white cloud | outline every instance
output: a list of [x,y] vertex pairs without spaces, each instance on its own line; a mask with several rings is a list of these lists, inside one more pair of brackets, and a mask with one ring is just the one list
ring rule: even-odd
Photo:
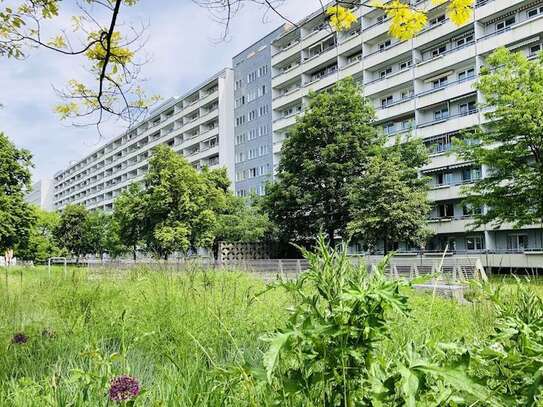
[[[217,41],[224,27],[212,20],[208,12],[189,1],[141,0],[138,6],[130,10],[124,17],[125,21],[140,19],[150,24],[145,51],[151,57],[151,61],[143,67],[142,76],[148,79],[146,86],[151,93],[157,93],[165,98],[182,94],[226,66],[230,66],[232,57],[252,43],[285,22],[272,13],[263,21],[264,11],[261,7],[247,6],[234,18],[227,41]],[[66,123],[62,123],[53,112],[53,106],[60,101],[52,87],[62,87],[68,79],[81,77],[84,73],[81,59],[61,56],[44,50],[35,50],[26,61],[0,60],[0,103],[4,105],[0,110],[0,131],[4,132],[18,145],[32,151],[36,167],[33,173],[36,179],[49,176],[68,165],[70,161],[79,159],[106,141],[99,137],[94,127],[76,128]],[[291,19],[297,20],[319,7],[319,0],[287,0],[281,11]],[[106,126],[105,137],[113,137],[123,130],[121,123]],[[66,22],[68,18],[62,17],[61,22]]]

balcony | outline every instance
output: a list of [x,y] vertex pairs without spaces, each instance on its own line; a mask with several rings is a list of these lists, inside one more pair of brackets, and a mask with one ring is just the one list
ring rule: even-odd
[[301,99],[303,95],[308,94],[302,86],[297,86],[299,87],[294,88],[283,94],[273,99],[274,108],[279,108],[285,105],[292,104],[297,101]]
[[390,23],[389,24],[390,19],[386,19],[381,22],[378,22],[371,25],[365,28],[364,28],[363,32],[364,40],[367,41],[375,38],[384,34],[388,32]]
[[452,133],[458,130],[470,128],[479,124],[479,115],[478,110],[474,109],[466,114],[450,116],[448,118],[423,122],[417,125],[417,133],[419,137],[426,138],[448,133]]
[[[435,40],[451,34],[463,27],[467,25],[458,26],[452,22],[448,19],[442,22],[442,23],[427,27],[414,38],[414,48],[418,48]],[[471,18],[468,24],[472,24]]]
[[506,1],[490,0],[479,0],[476,5],[475,12],[475,19],[478,20],[484,19],[494,15],[510,8],[518,5],[524,2],[526,0],[510,0]]
[[363,71],[363,67],[361,61],[354,61],[347,65],[343,66],[340,70],[340,79],[343,79],[347,77],[352,76],[352,77],[360,75]]
[[398,100],[390,104],[383,108],[383,107],[376,109],[376,121],[382,121],[389,120],[395,117],[405,115],[415,110],[415,101],[413,97],[400,100]]
[[[470,230],[470,224],[474,222],[472,218],[459,218],[449,218],[433,219],[429,220],[428,225],[434,234],[445,234],[464,233],[468,230]],[[475,230],[481,230],[480,228]]]
[[422,108],[434,105],[439,103],[475,92],[474,86],[476,78],[474,75],[473,77],[459,81],[451,82],[444,86],[437,88],[428,90],[418,93],[417,107]]
[[413,72],[411,68],[407,69],[390,74],[383,79],[379,78],[371,81],[364,84],[364,92],[365,96],[370,96],[383,91],[387,89],[394,88],[413,80]]
[[362,38],[359,31],[352,32],[348,37],[344,37],[340,40],[339,45],[339,51],[338,51],[340,55],[350,51],[358,47],[362,51]]
[[273,55],[272,54],[272,59],[271,63],[273,67],[276,65],[297,54],[300,54],[303,48],[302,43],[301,45],[301,41],[293,42],[289,47],[280,50]]
[[478,48],[478,53],[483,54],[489,53],[499,47],[505,46],[529,37],[537,37],[537,39],[543,30],[543,16],[539,14],[539,16],[517,23],[506,29],[485,35],[477,40]]
[[428,76],[445,69],[448,67],[455,65],[467,60],[475,58],[477,50],[474,41],[463,46],[451,49],[443,53],[436,57],[421,61],[416,66],[415,73],[417,78]]
[[304,87],[307,93],[311,91],[317,91],[328,87],[332,85],[337,82],[339,73],[336,66],[336,69],[325,74],[316,79],[311,80],[311,81],[304,84]]
[[388,61],[393,57],[394,57],[411,52],[412,48],[411,41],[401,41],[394,44],[382,50],[378,50],[366,55],[364,59],[364,64],[366,69],[370,68],[377,65],[382,64]]
[[306,72],[316,68],[321,65],[325,64],[330,63],[334,60],[336,60],[337,56],[335,51],[337,47],[331,47],[314,56],[310,57],[306,59],[302,62],[304,72]]
[[289,81],[293,78],[300,76],[305,68],[306,67],[302,68],[301,63],[298,63],[298,64],[289,69],[278,74],[272,78],[272,87],[274,88],[285,82]]
[[273,121],[273,130],[275,131],[289,127],[295,124],[296,122],[296,117],[301,113],[293,113],[287,116],[284,116]]
[[433,186],[428,192],[428,199],[432,202],[454,200],[456,200],[462,197],[461,188],[462,184],[458,185],[449,185]]

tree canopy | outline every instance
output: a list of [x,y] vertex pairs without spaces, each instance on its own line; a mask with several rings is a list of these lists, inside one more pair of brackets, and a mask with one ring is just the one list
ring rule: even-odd
[[332,241],[337,233],[345,238],[347,225],[351,220],[349,190],[355,180],[363,176],[369,164],[374,149],[382,143],[382,139],[373,125],[375,115],[373,107],[361,94],[360,88],[353,79],[349,78],[337,83],[331,91],[311,94],[308,109],[305,114],[299,117],[295,126],[288,134],[281,151],[281,157],[275,182],[270,184],[266,198],[263,204],[271,219],[279,228],[281,233],[289,240],[304,240],[315,236],[322,230]]
[[19,149],[2,133],[0,133],[0,251],[13,248],[18,244],[24,243],[28,238],[30,229],[34,222],[35,218],[33,210],[24,200],[24,193],[30,189],[30,168],[32,164],[31,160],[32,156],[27,150]]
[[481,106],[488,122],[481,127],[467,133],[462,141],[457,141],[456,146],[461,157],[487,168],[484,177],[465,189],[467,203],[478,208],[487,207],[480,213],[475,212],[475,226],[490,223],[501,224],[508,221],[518,227],[543,222],[543,54],[531,61],[525,55],[500,48],[487,58],[476,87],[484,95],[485,103]]

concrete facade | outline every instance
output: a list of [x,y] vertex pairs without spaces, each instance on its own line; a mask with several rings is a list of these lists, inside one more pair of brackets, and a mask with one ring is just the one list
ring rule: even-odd
[[61,209],[70,204],[81,204],[90,209],[112,210],[115,198],[132,183],[141,182],[148,168],[148,162],[152,148],[160,144],[166,144],[185,157],[195,168],[200,169],[204,166],[211,168],[227,167],[230,179],[233,179],[234,158],[233,135],[233,70],[226,68],[182,96],[169,99],[149,114],[147,119],[137,124],[130,129],[66,169],[55,174],[54,209]]
[[52,211],[54,208],[53,200],[54,190],[54,184],[53,179],[45,178],[33,183],[31,191],[25,195],[25,201],[29,203],[37,206],[46,211]]
[[[461,205],[461,188],[484,176],[486,170],[448,154],[452,146],[451,137],[467,128],[485,123],[485,115],[478,107],[483,98],[473,87],[487,56],[499,47],[504,46],[534,58],[543,48],[543,1],[478,0],[472,20],[458,28],[446,16],[446,5],[435,6],[428,0],[416,1],[418,7],[429,10],[429,25],[412,40],[400,41],[389,36],[387,19],[383,11],[361,6],[355,11],[359,19],[348,32],[337,33],[331,30],[321,11],[314,13],[272,42],[273,139],[274,167],[280,160],[281,144],[296,118],[307,107],[309,91],[325,91],[340,79],[351,76],[362,85],[364,94],[376,108],[378,125],[389,138],[389,145],[397,139],[404,140],[409,136],[422,139],[430,151],[431,163],[419,170],[431,179],[430,199],[435,205],[428,222],[436,235],[427,246],[427,251],[441,251],[447,248],[456,252],[480,252],[485,250],[514,253],[543,250],[543,232],[540,226],[527,227],[518,232],[506,225],[497,230],[482,227],[468,233],[474,209]],[[415,249],[402,245],[396,249],[407,251]]]

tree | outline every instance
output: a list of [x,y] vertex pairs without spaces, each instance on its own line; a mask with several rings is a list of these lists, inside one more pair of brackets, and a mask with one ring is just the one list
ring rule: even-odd
[[67,205],[61,213],[59,222],[55,230],[54,234],[58,245],[64,248],[71,254],[75,256],[78,262],[79,257],[87,254],[92,251],[89,244],[88,233],[88,223],[89,213],[85,207],[81,205]]
[[122,244],[131,250],[134,261],[136,260],[138,247],[143,242],[143,237],[145,209],[144,205],[143,192],[138,184],[133,184],[115,200],[113,216],[115,221],[113,226],[118,229],[118,235]]
[[111,215],[107,214],[102,211],[95,211],[93,212],[89,212],[85,223],[84,237],[89,253],[98,254],[102,260],[104,254],[107,250],[109,230],[111,226]]
[[31,154],[27,150],[19,149],[2,133],[0,133],[0,251],[14,248],[17,244],[24,244],[27,240],[32,226],[35,221],[33,210],[24,200],[24,192],[30,189],[30,180]]
[[[60,55],[82,58],[91,79],[87,82],[75,78],[69,81],[66,90],[57,91],[65,100],[57,106],[57,111],[62,118],[76,118],[85,123],[99,125],[111,115],[134,123],[158,98],[145,96],[139,76],[141,65],[146,61],[139,58],[143,44],[141,40],[146,25],[121,24],[121,17],[126,8],[136,6],[139,0],[87,0],[83,2],[52,0],[20,0],[14,4],[0,7],[0,56],[24,59],[30,49],[37,47],[45,48]],[[411,38],[423,29],[427,23],[427,10],[419,6],[397,0],[387,2],[374,0],[362,6],[383,10],[390,20],[390,35],[403,40]],[[277,8],[288,0],[192,0],[197,4],[208,9],[215,19],[225,25],[223,37],[226,37],[233,18],[245,4],[264,6],[266,13],[271,11],[295,26],[297,25]],[[331,30],[348,30],[357,19],[351,8],[361,5],[359,0],[336,0],[333,5],[322,6],[322,13],[328,16]],[[431,0],[434,5],[448,3],[448,15],[453,22],[460,25],[468,21],[473,12],[475,0]],[[80,14],[72,14],[68,20],[71,27],[66,26],[51,34],[51,26],[59,23],[61,11],[72,9],[80,10]]]
[[144,189],[142,193],[142,233],[147,249],[159,256],[165,258],[177,251],[186,253],[189,249],[197,247],[210,247],[214,238],[213,231],[216,218],[212,208],[216,206],[215,201],[219,196],[188,161],[176,153],[173,149],[163,145],[155,148],[149,163],[149,170],[144,179]]
[[480,214],[475,211],[473,227],[489,223],[501,224],[505,222],[510,222],[517,227],[543,222],[543,54],[533,61],[528,60],[524,55],[503,48],[496,51],[486,59],[486,64],[481,70],[481,75],[476,87],[484,95],[485,103],[481,106],[489,123],[466,134],[463,141],[456,141],[457,151],[462,158],[488,168],[484,177],[465,189],[467,204],[475,208],[487,207]]
[[58,213],[45,211],[34,205],[33,209],[36,222],[31,228],[29,234],[28,239],[17,246],[15,250],[17,257],[23,260],[41,262],[45,262],[51,257],[59,256],[63,253],[56,243],[54,237],[54,232],[59,222],[60,218]]
[[385,255],[391,246],[402,241],[414,245],[422,245],[426,240],[429,234],[427,227],[427,216],[431,209],[427,198],[428,184],[426,178],[418,178],[417,169],[427,161],[427,154],[422,143],[411,141],[403,145],[397,144],[394,148],[382,149],[380,153],[373,158],[367,172],[353,183],[350,196],[353,220],[348,224],[349,231],[352,236],[362,240],[369,248],[375,248],[379,242],[384,242]]
[[278,225],[281,233],[289,239],[304,240],[316,235],[322,230],[332,242],[337,233],[346,237],[346,228],[351,219],[350,202],[348,198],[351,185],[364,174],[375,146],[382,144],[382,139],[373,125],[375,113],[370,103],[362,97],[360,87],[350,78],[338,82],[331,91],[310,95],[309,107],[307,112],[299,118],[293,130],[289,132],[282,148],[276,182],[269,185],[268,192],[263,204],[272,222]]

